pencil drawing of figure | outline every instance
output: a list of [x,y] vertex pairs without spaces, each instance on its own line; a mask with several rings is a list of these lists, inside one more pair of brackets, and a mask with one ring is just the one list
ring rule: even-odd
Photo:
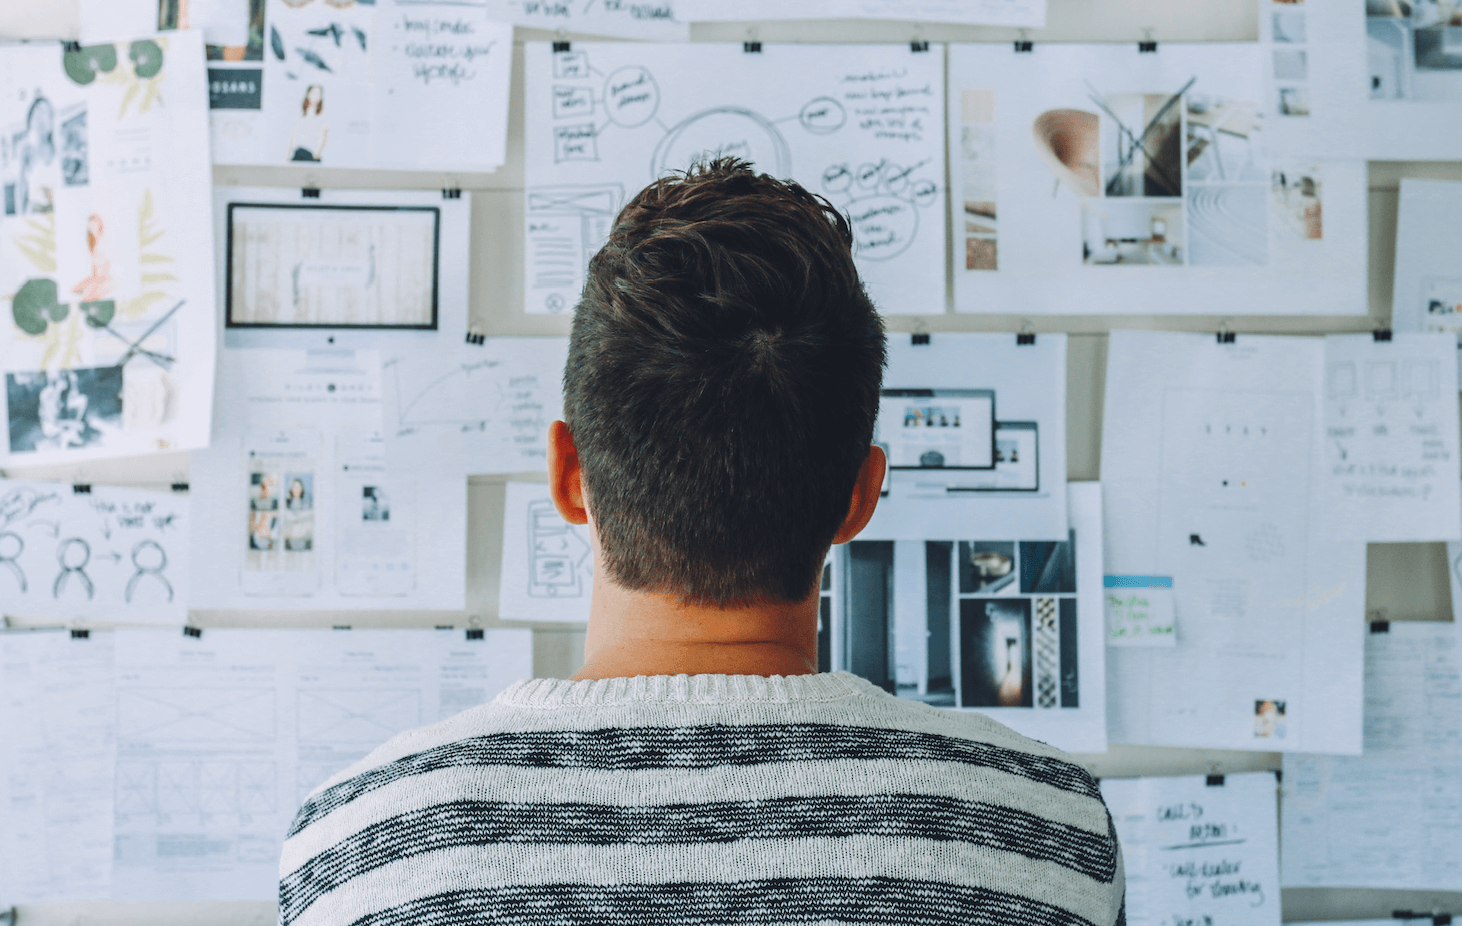
[[125,591],[125,601],[130,604],[133,600],[134,593],[138,584],[145,576],[151,577],[162,584],[166,591],[167,601],[171,602],[174,597],[174,590],[163,572],[168,562],[165,550],[155,541],[148,539],[137,543],[131,553],[131,560],[137,571],[128,581]]
[[292,129],[288,145],[289,159],[294,161],[320,162],[329,134],[329,125],[323,114],[323,86],[318,84],[311,84],[306,90],[302,103],[301,116]]
[[0,565],[4,565],[13,576],[21,593],[25,593],[28,588],[27,577],[17,561],[25,548],[24,540],[16,533],[7,531],[0,534]]
[[90,545],[84,539],[72,537],[60,544],[57,550],[57,559],[61,569],[53,585],[53,598],[60,599],[63,592],[70,586],[71,578],[75,578],[85,592],[87,600],[94,598],[94,585],[84,569],[89,563],[91,555]]
[[82,301],[88,302],[101,300],[112,294],[115,288],[115,282],[111,272],[111,264],[103,240],[105,225],[99,214],[92,214],[88,221],[86,234],[91,267],[90,274],[73,287],[72,292],[79,295]]

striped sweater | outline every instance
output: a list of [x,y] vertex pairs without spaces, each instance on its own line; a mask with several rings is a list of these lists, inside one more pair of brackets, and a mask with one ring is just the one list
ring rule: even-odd
[[661,676],[574,682],[542,679],[517,683],[492,702],[437,724],[400,735],[318,789],[299,810],[281,858],[280,923],[289,926],[504,923],[524,926],[817,923],[1108,926],[1124,922],[1124,877],[1117,839],[1094,779],[1057,749],[1025,738],[980,714],[948,712],[893,697],[850,673],[795,677]]

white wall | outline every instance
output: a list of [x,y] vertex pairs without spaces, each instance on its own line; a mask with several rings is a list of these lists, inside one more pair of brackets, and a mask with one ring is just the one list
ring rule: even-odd
[[[522,314],[522,158],[521,51],[514,61],[514,105],[510,119],[508,164],[494,174],[396,173],[291,167],[214,169],[216,184],[433,189],[456,185],[472,191],[472,317],[475,327],[491,336],[567,334],[567,318]],[[1220,317],[1048,316],[1029,320],[1011,315],[963,316],[945,315],[890,318],[892,337],[911,331],[1013,331],[1028,323],[1030,330],[1071,332],[1068,378],[1068,474],[1071,479],[1097,479],[1107,332],[1115,327],[1211,331],[1227,320]],[[1033,41],[1252,41],[1258,35],[1254,0],[1049,0],[1049,28],[1028,33]],[[342,624],[378,627],[426,627],[478,618],[484,626],[495,626],[505,477],[476,477],[470,480],[467,611],[305,614],[197,611],[195,622],[204,627],[325,627]],[[1236,332],[1305,333],[1371,330],[1389,322],[1398,183],[1402,176],[1462,180],[1462,163],[1372,163],[1370,167],[1370,317],[1236,318],[1226,322]],[[1440,544],[1371,545],[1367,579],[1368,618],[1450,620],[1450,597],[1445,548]],[[277,920],[270,903],[162,904],[85,903],[26,906],[17,911],[21,926],[120,924],[143,926],[268,926]],[[867,41],[1009,41],[1017,30],[924,26],[902,23],[832,23],[723,24],[694,27],[696,41],[834,42]],[[1099,777],[1230,772],[1279,768],[1279,754],[1115,746],[1108,754],[1079,757]],[[1462,911],[1462,895],[1400,891],[1304,889],[1283,892],[1285,921],[1389,916],[1396,909]],[[5,475],[116,484],[164,486],[187,477],[187,454],[102,464],[9,470]],[[0,0],[0,36],[65,38],[76,36],[76,0]],[[581,663],[582,628],[527,624],[535,629],[535,675],[565,677]],[[518,40],[556,37],[527,30]]]

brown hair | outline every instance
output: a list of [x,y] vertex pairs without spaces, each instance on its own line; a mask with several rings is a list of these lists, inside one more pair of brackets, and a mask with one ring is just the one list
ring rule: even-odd
[[884,328],[852,264],[850,224],[829,202],[793,183],[754,173],[743,160],[720,158],[650,184],[620,212],[606,244],[592,260],[573,324],[565,376],[565,418],[575,441],[608,576],[623,587],[672,593],[690,602],[736,605],[759,599],[798,601],[812,593],[828,546],[848,512],[853,487],[870,447],[885,357]]
[[318,116],[322,111],[323,105],[323,85],[311,84],[307,88],[302,101],[302,115],[308,115],[310,106],[309,99],[310,91],[318,89],[320,91],[320,95],[315,105],[315,112]]

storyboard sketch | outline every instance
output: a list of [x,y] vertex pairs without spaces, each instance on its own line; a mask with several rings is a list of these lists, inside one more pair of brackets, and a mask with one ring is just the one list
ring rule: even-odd
[[1101,780],[1100,786],[1121,843],[1126,881],[1126,922],[1135,926],[1207,924],[1214,926],[1279,926],[1281,919],[1276,781],[1272,772],[1242,774]]
[[1267,82],[1264,113],[1272,123],[1270,131],[1279,149],[1292,152],[1326,152],[1330,157],[1382,160],[1453,160],[1462,140],[1462,2],[1448,0],[1258,0],[1260,39]]
[[113,633],[77,636],[61,630],[0,632],[0,728],[5,731],[4,749],[0,749],[0,821],[4,821],[4,839],[0,841],[0,898],[7,904],[106,899],[111,889],[114,742]]
[[298,163],[377,169],[492,171],[504,162],[513,27],[487,18],[482,4],[404,0],[216,0],[202,3],[170,0],[106,0],[107,14],[96,20],[82,19],[84,33],[114,38],[96,31],[123,27],[140,32],[201,27],[209,41],[206,88],[212,113],[212,158],[216,163],[259,165]]
[[676,14],[686,22],[803,20],[816,19],[873,19],[995,26],[1042,28],[1046,25],[1046,0],[975,0],[971,3],[952,0],[789,0],[743,0],[730,4],[722,0],[674,0]]
[[1458,228],[1456,217],[1462,213],[1462,183],[1405,178],[1401,182],[1396,238],[1392,309],[1392,325],[1397,332],[1449,332],[1455,337],[1462,336],[1462,271],[1455,258],[1462,247],[1462,229]]
[[1282,828],[1284,885],[1298,887],[1359,887],[1462,891],[1462,846],[1455,837],[1462,824],[1462,654],[1455,622],[1390,621],[1378,623],[1366,642],[1364,753],[1359,756],[1285,755],[1283,771]]
[[1025,53],[1006,44],[950,45],[948,117],[955,308],[960,312],[1187,314],[1351,315],[1365,313],[1366,170],[1364,162],[1274,156],[1260,109],[1262,82],[1257,48],[1249,44],[1162,44],[1157,51],[1143,54],[1130,45],[1068,45],[1041,42]]
[[1106,571],[1114,575],[1171,577],[1175,604],[1176,646],[1161,648],[1108,648],[1110,739],[1116,743],[1271,751],[1358,754],[1361,746],[1362,641],[1366,544],[1337,542],[1321,533],[1314,510],[1317,499],[1324,343],[1321,339],[1242,335],[1229,344],[1203,334],[1113,331],[1110,338],[1102,442]]
[[469,474],[540,472],[546,470],[548,424],[562,416],[562,384],[568,339],[514,337],[452,341],[441,350],[409,352],[383,351],[383,409],[388,463],[405,469],[427,467],[458,475]]
[[116,633],[116,753],[114,899],[137,901],[220,900],[274,900],[277,896],[280,851],[296,810],[312,791],[403,731],[443,720],[486,701],[532,671],[531,630],[251,630],[206,629],[200,637],[146,631]]
[[831,601],[831,667],[855,673],[896,695],[939,707],[978,710],[1022,734],[1073,752],[1105,752],[1107,744],[1101,570],[1101,491],[1098,483],[1064,483],[1057,490],[1069,496],[1069,529],[1061,540],[979,539],[964,538],[991,536],[978,518],[965,523],[960,533],[930,534],[928,540],[889,539],[870,529],[848,544],[834,547],[824,593]]
[[470,228],[470,194],[447,200],[438,192],[389,190],[324,190],[310,197],[276,188],[218,187],[214,193],[215,234],[218,241],[217,272],[225,347],[314,348],[323,350],[391,348],[396,356],[438,357],[446,344],[456,347],[466,338]]
[[189,569],[189,496],[155,491],[0,479],[0,617],[81,619],[132,622],[183,622],[187,616]]
[[1041,540],[1065,540],[1069,527],[1066,509],[1066,334],[1043,334],[1027,345],[1011,334],[938,333],[926,336],[897,335],[890,338],[874,442],[884,449],[889,464],[880,503],[864,535],[903,540],[962,537],[976,524],[983,535]]
[[0,465],[39,465],[197,448],[208,441],[215,345],[211,237],[206,211],[196,208],[211,184],[201,37],[193,32],[65,49],[54,44],[0,47],[0,86],[24,89],[0,100],[0,259],[0,375],[4,378],[6,430],[0,443]]
[[588,261],[602,245],[620,208],[644,186],[703,157],[735,155],[774,177],[794,179],[846,212],[853,230],[855,262],[875,304],[884,314],[940,312],[944,306],[944,237],[941,229],[944,165],[941,118],[943,107],[943,45],[913,52],[909,45],[757,45],[755,53],[729,44],[575,43],[567,51],[554,51],[549,43],[525,44],[526,167],[525,310],[530,313],[569,313],[579,297]]
[[511,482],[507,483],[499,593],[498,620],[588,622],[593,579],[593,560],[588,526],[565,523],[553,505],[546,483]]
[[1436,333],[1394,334],[1387,340],[1378,340],[1370,334],[1332,335],[1325,337],[1324,437],[1320,444],[1323,471],[1318,485],[1318,528],[1321,534],[1335,541],[1416,542],[1462,539],[1462,482],[1458,478],[1459,415],[1455,335]]
[[488,18],[517,26],[581,34],[651,41],[684,42],[690,39],[689,23],[679,17],[677,0],[569,0],[486,0]]
[[312,610],[461,609],[465,593],[466,480],[427,478],[417,471],[388,466],[381,422],[379,355],[375,352],[254,350],[225,350],[220,358],[215,438],[211,447],[195,453],[192,461],[193,531],[192,607]]

